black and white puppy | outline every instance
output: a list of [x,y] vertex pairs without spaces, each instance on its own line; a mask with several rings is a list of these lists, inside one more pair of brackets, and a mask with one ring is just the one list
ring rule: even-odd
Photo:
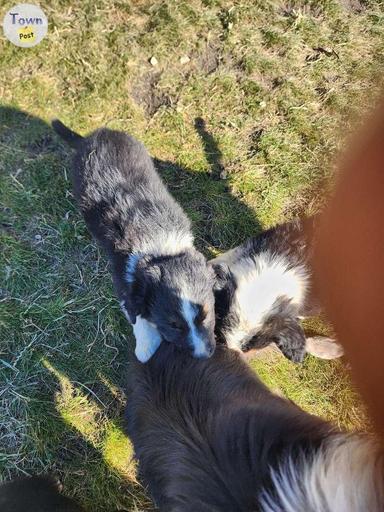
[[300,363],[308,351],[325,358],[334,358],[342,355],[342,347],[329,338],[317,337],[306,340],[299,318],[320,313],[320,309],[313,292],[309,262],[313,246],[315,217],[306,219],[297,219],[291,222],[279,225],[265,231],[241,245],[217,257],[210,262],[216,273],[215,305],[216,309],[216,330],[218,338],[227,343],[229,347],[246,352],[254,348],[263,348],[274,341],[288,359]]
[[223,345],[218,346],[213,357],[208,360],[194,360],[170,344],[163,344],[146,366],[137,363],[130,369],[126,413],[126,430],[132,441],[139,464],[139,474],[161,512],[359,512],[363,511],[376,512],[384,510],[384,458],[380,445],[368,435],[343,433],[333,425],[302,410],[290,401],[273,394],[259,379],[243,359],[241,354]]
[[72,176],[74,193],[89,230],[107,252],[112,266],[114,283],[121,306],[127,318],[132,325],[136,339],[136,356],[143,363],[154,354],[162,339],[189,350],[195,358],[209,357],[213,353],[215,345],[214,328],[215,323],[213,286],[214,274],[202,254],[194,248],[190,222],[183,210],[170,194],[156,171],[152,160],[144,146],[128,134],[103,128],[84,138],[70,130],[56,119],[52,124],[57,133],[77,150],[75,155]]

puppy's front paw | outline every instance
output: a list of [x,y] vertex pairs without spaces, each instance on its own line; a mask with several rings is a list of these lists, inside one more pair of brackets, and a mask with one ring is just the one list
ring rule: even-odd
[[135,354],[138,360],[143,363],[147,362],[153,355],[155,353],[161,342],[161,337],[156,327],[145,319],[140,316],[138,316],[134,325],[133,328],[136,340]]
[[153,356],[157,349],[160,344],[161,340],[156,344],[153,343],[149,345],[146,345],[140,341],[136,341],[135,355],[140,362],[144,363],[146,362]]

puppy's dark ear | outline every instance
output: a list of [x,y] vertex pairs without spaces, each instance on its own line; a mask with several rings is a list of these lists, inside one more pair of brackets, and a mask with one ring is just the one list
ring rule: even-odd
[[224,289],[227,285],[231,278],[231,272],[227,264],[222,262],[218,263],[213,262],[208,264],[213,269],[214,275],[214,291],[220,291]]
[[147,316],[150,299],[150,295],[156,283],[160,281],[161,275],[160,268],[156,265],[152,264],[150,260],[144,257],[140,259],[136,266],[130,282],[129,289],[126,300],[126,310],[131,323],[135,324],[137,315]]
[[303,330],[296,318],[287,317],[280,326],[278,332],[275,332],[273,338],[278,347],[284,355],[286,357],[290,360],[296,363],[301,363],[305,357],[306,351],[306,338]]

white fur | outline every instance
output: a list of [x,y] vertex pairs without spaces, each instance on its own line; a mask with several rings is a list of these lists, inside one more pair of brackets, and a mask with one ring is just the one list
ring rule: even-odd
[[174,230],[169,232],[161,231],[156,239],[156,245],[158,246],[154,247],[150,244],[142,249],[144,253],[145,252],[155,256],[166,255],[176,255],[184,251],[193,247],[193,241],[194,241],[192,233],[183,231],[178,231]]
[[160,345],[161,341],[161,337],[155,325],[143,318],[140,315],[136,317],[136,321],[133,326],[133,330],[136,340],[136,345],[135,354],[138,360],[144,363],[148,361],[156,351]]
[[[176,255],[192,247],[194,239],[192,233],[184,228],[180,227],[176,224],[172,227],[168,218],[163,221],[163,212],[160,210],[152,212],[152,217],[158,222],[157,229],[149,230],[145,230],[147,219],[145,214],[136,207],[140,200],[148,201],[148,191],[146,187],[138,186],[135,191],[135,200],[130,195],[123,192],[116,200],[122,209],[127,210],[135,209],[135,213],[144,227],[140,235],[140,240],[135,241],[135,251],[141,255],[158,256]],[[152,206],[156,208],[155,202]]]
[[[320,512],[379,512],[384,510],[384,495],[383,454],[377,442],[368,436],[340,434],[324,442],[324,446],[320,449],[313,459],[290,459],[281,465],[277,471],[272,471],[271,475],[274,487],[273,493],[263,495],[261,500],[263,512]],[[276,504],[275,493],[281,503]]]
[[159,229],[159,230],[155,237],[149,236],[147,240],[143,239],[140,246],[140,253],[152,256],[170,256],[179,254],[184,251],[193,247],[193,241],[194,241],[192,233],[174,230],[172,231],[166,231]]
[[239,265],[240,260],[244,258],[243,250],[243,246],[239,246],[225,252],[225,253],[221,254],[212,260],[215,263],[226,263],[231,269],[233,265]]
[[134,254],[129,255],[127,259],[126,265],[125,278],[128,283],[132,283],[134,281],[135,277],[135,273],[138,262],[140,259],[141,255],[137,253],[132,253]]
[[195,323],[195,319],[197,314],[196,307],[192,304],[190,300],[184,298],[181,300],[182,312],[183,316],[187,323],[189,328],[189,334],[192,345],[194,349],[194,357],[198,358],[201,357],[207,357],[209,356],[206,345],[203,340],[199,334]]
[[125,307],[125,303],[124,300],[121,300],[119,304],[120,304],[120,307],[124,315],[129,322],[131,322],[130,318],[127,311]]
[[232,331],[226,333],[227,344],[232,348],[238,348],[254,336],[261,327],[266,316],[273,313],[273,306],[278,297],[286,297],[294,304],[300,305],[304,302],[308,281],[307,273],[304,266],[289,268],[289,262],[282,257],[265,252],[258,255],[255,259],[247,258],[236,260],[236,250],[230,252],[229,258],[221,261],[231,262],[231,269],[237,281],[237,285],[233,307],[240,320],[238,326]]
[[132,253],[127,259],[125,275],[127,282],[133,282],[136,268],[138,262],[143,255],[148,255],[156,257],[161,256],[177,255],[190,248],[193,247],[193,236],[191,233],[178,231],[174,230],[169,232],[159,231],[157,238],[154,241],[151,237],[147,241],[143,240],[140,253]]

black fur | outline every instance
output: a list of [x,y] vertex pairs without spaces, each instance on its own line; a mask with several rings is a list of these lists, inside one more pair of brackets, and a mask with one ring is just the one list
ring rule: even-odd
[[153,358],[145,365],[136,364],[131,370],[127,396],[126,421],[127,432],[133,442],[141,477],[161,511],[173,512],[177,511],[246,512],[259,510],[261,492],[271,490],[270,470],[289,456],[298,457],[303,454],[310,456],[319,448],[323,440],[336,431],[330,424],[303,411],[291,402],[272,394],[260,381],[238,353],[220,345],[211,359],[202,361],[190,359],[171,345],[163,344]]
[[260,349],[265,347],[274,342],[285,356],[290,360],[296,363],[302,362],[304,358],[306,350],[306,337],[297,317],[297,310],[292,305],[289,300],[283,299],[278,299],[277,303],[273,307],[273,314],[266,318],[263,325],[258,333],[242,347],[243,353],[255,348]]
[[80,145],[83,140],[83,137],[66,127],[62,122],[57,119],[52,121],[52,126],[54,129],[72,148],[77,149]]
[[34,477],[17,479],[0,485],[0,512],[84,512],[84,509],[71,499],[60,494],[57,483],[54,479],[47,477]]

